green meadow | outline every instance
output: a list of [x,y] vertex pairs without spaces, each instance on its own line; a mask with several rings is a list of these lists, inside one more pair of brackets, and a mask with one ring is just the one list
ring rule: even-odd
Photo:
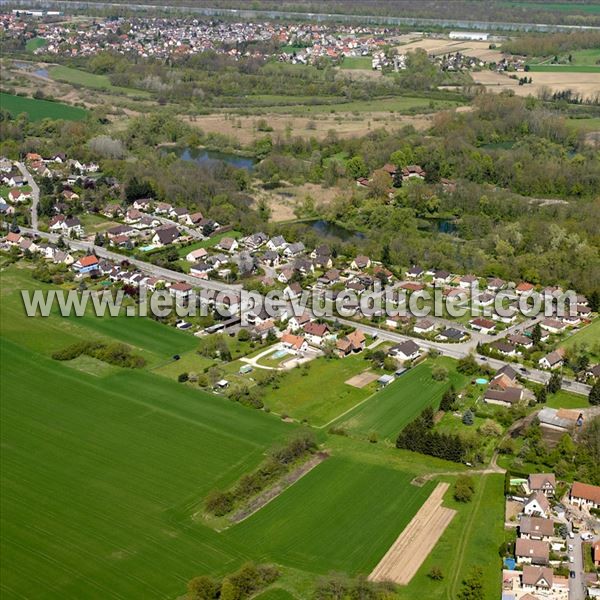
[[116,86],[112,85],[109,78],[105,75],[100,75],[74,68],[58,65],[49,69],[49,74],[53,79],[67,83],[93,89],[115,92],[127,95],[132,95],[150,97],[148,91]]
[[350,431],[365,434],[375,432],[381,437],[393,442],[400,431],[424,409],[429,406],[437,407],[444,392],[453,384],[458,390],[465,382],[465,377],[456,372],[455,366],[456,362],[447,358],[439,358],[434,362],[448,369],[449,375],[448,381],[435,381],[431,376],[432,360],[422,363],[402,375],[394,382],[336,422],[336,426],[340,426]]
[[28,117],[31,121],[39,121],[46,118],[76,121],[85,119],[88,115],[88,111],[82,108],[47,100],[18,96],[0,92],[0,107],[9,112],[14,118],[22,113],[27,113]]

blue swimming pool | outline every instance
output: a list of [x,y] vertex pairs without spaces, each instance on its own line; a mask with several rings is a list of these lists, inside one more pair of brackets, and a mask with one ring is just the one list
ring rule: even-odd
[[478,378],[474,381],[478,384],[481,385],[486,385],[488,382],[489,381],[485,378]]
[[275,359],[279,359],[282,358],[288,354],[288,351],[285,349],[281,349],[274,353],[273,353],[272,357]]

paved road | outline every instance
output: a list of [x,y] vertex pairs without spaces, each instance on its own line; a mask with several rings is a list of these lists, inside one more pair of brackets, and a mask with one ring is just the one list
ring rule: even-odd
[[[581,534],[577,532],[572,540],[569,536],[567,539],[568,546],[572,546],[573,550],[568,552],[569,557],[569,570],[575,572],[575,578],[569,577],[569,600],[583,600],[587,597],[584,578],[583,556]],[[571,530],[571,526],[569,523],[569,530]],[[573,561],[571,564],[571,557]]]
[[37,210],[39,202],[40,192],[38,185],[24,164],[17,161],[16,165],[21,173],[25,178],[32,189],[31,223],[32,229],[37,230],[38,228],[38,214]]

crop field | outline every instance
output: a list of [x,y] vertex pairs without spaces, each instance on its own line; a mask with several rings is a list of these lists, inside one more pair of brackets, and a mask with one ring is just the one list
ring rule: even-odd
[[[543,4],[543,9],[548,11],[567,12],[572,13],[579,12],[591,14],[600,14],[600,5],[595,4],[571,2],[551,2]],[[540,4],[536,2],[509,1],[504,4],[517,7],[530,8],[535,10],[539,10]]]
[[18,96],[0,92],[0,106],[7,111],[14,117],[22,113],[26,113],[31,121],[39,121],[46,118],[67,120],[74,121],[86,119],[88,111],[82,108],[47,100]]
[[317,467],[256,514],[226,532],[227,537],[239,543],[251,539],[258,554],[265,560],[277,558],[278,562],[317,573],[325,574],[331,571],[342,571],[352,574],[368,574],[414,515],[431,492],[433,483],[420,488],[410,485],[411,474],[380,465],[369,464],[334,456]]
[[600,74],[600,66],[571,64],[567,65],[537,64],[531,64],[529,67],[530,72],[562,73],[596,73]]
[[336,422],[336,425],[357,433],[366,434],[376,432],[380,437],[394,441],[400,431],[425,408],[429,406],[437,406],[444,392],[452,382],[458,390],[464,381],[464,377],[455,371],[454,367],[455,361],[446,358],[436,359],[436,363],[445,366],[450,371],[449,380],[439,382],[432,379],[431,374],[432,361],[424,362],[400,376],[396,381],[391,384]]

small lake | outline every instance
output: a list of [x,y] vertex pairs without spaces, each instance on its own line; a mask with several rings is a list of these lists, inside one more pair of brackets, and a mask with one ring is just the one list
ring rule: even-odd
[[244,169],[248,171],[252,171],[256,164],[256,160],[251,157],[240,156],[235,154],[223,152],[207,150],[202,148],[177,147],[164,148],[164,152],[173,152],[182,160],[194,162],[201,165],[214,165],[223,162],[237,168]]
[[342,226],[332,222],[324,220],[307,221],[305,224],[322,237],[334,237],[346,241],[354,239],[358,240],[366,238],[365,233],[352,231]]

